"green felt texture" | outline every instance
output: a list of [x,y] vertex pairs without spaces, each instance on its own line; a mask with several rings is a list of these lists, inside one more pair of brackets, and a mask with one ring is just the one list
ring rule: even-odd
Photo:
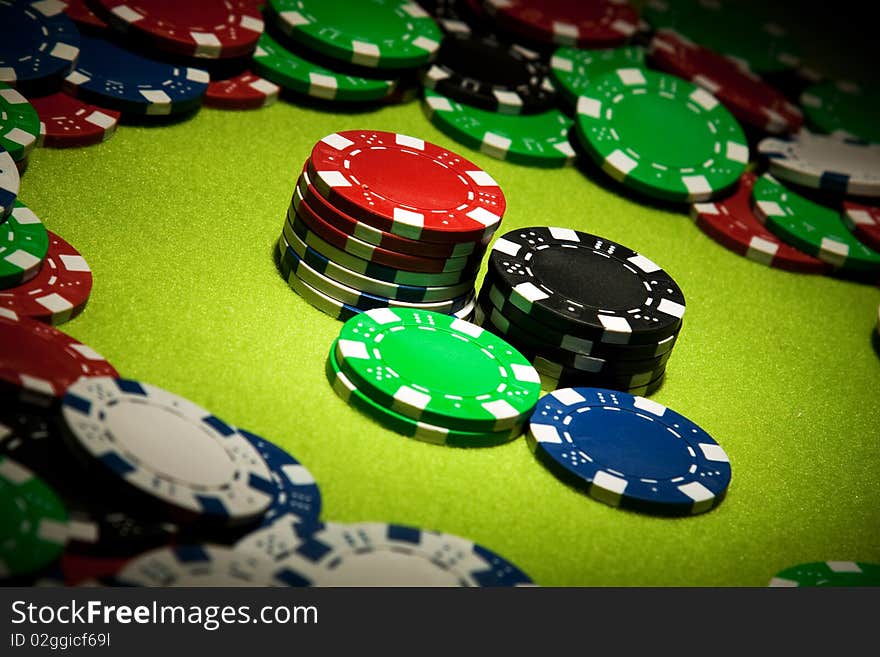
[[[109,357],[123,375],[162,386],[286,447],[312,471],[323,490],[325,519],[390,521],[451,532],[479,541],[511,559],[544,585],[764,585],[778,570],[797,563],[824,560],[880,561],[880,491],[876,485],[880,462],[880,360],[870,346],[880,297],[877,287],[769,269],[725,250],[697,229],[685,213],[656,209],[620,193],[622,188],[599,172],[531,169],[494,160],[455,145],[429,124],[417,102],[363,113],[327,113],[283,103],[259,111],[234,113],[206,109],[187,122],[161,127],[122,127],[109,142],[83,150],[36,150],[22,184],[22,198],[48,225],[83,251],[96,276],[92,298],[84,314],[61,328]],[[436,447],[390,433],[337,398],[324,378],[324,359],[342,324],[314,310],[289,289],[276,270],[272,254],[296,178],[315,141],[334,130],[369,128],[404,132],[457,149],[490,172],[506,192],[509,207],[501,232],[526,225],[560,225],[603,235],[647,254],[675,277],[687,296],[684,330],[669,364],[667,382],[653,398],[694,419],[717,439],[732,458],[733,480],[727,500],[704,516],[669,520],[615,510],[561,484],[533,458],[522,438],[504,446],[478,450]]]

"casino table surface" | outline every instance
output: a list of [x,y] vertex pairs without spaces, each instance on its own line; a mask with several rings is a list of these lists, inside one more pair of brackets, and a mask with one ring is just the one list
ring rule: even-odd
[[[86,312],[60,328],[104,354],[124,376],[156,384],[193,400],[226,420],[281,444],[307,466],[322,487],[324,520],[393,522],[459,534],[486,545],[521,566],[538,584],[553,586],[764,586],[775,573],[792,564],[829,560],[880,561],[880,351],[873,340],[880,292],[874,285],[770,269],[728,251],[701,232],[687,216],[687,207],[655,205],[633,195],[590,165],[545,171],[501,162],[456,144],[430,125],[417,102],[360,110],[321,108],[288,100],[258,111],[237,112],[203,109],[188,120],[163,126],[123,125],[112,139],[98,146],[76,150],[37,149],[22,180],[21,199],[87,258],[96,280]],[[601,235],[636,249],[662,266],[681,286],[688,300],[684,326],[661,388],[652,398],[697,422],[725,448],[734,472],[727,498],[711,513],[679,519],[659,518],[608,507],[562,484],[531,455],[524,438],[490,449],[459,449],[430,445],[391,433],[338,398],[324,377],[324,362],[341,324],[308,305],[289,288],[274,265],[273,252],[300,168],[316,141],[331,132],[357,128],[386,130],[417,136],[460,152],[491,173],[505,191],[509,207],[498,235],[522,226],[562,226]]]

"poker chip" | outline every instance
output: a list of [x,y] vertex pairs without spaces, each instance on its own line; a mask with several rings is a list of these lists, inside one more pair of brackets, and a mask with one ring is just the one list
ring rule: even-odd
[[488,28],[486,15],[480,0],[417,0],[420,6],[427,11],[446,34],[456,34],[469,35],[475,32],[484,32]]
[[184,2],[170,2],[166,0],[94,0],[94,4],[100,11],[101,16],[115,27],[143,38],[154,48],[167,52],[199,58],[211,59],[243,57],[251,54],[263,29],[263,20],[253,0],[188,0]]
[[68,586],[77,586],[84,582],[112,579],[125,565],[131,559],[127,557],[108,557],[83,555],[65,552],[61,557],[59,566],[63,583]]
[[333,246],[328,243],[315,233],[301,220],[293,208],[289,208],[288,216],[283,228],[283,233],[289,244],[294,242],[297,237],[306,244],[346,269],[393,284],[430,287],[453,286],[466,282],[474,283],[475,271],[468,270],[440,273],[411,272],[368,261]]
[[369,294],[346,286],[312,268],[291,249],[279,252],[281,273],[287,281],[292,276],[298,278],[316,290],[336,300],[359,310],[367,310],[386,307],[419,308],[436,312],[449,314],[459,311],[471,302],[473,294],[466,293],[459,297],[448,300],[418,303],[405,302]]
[[618,48],[586,50],[568,47],[560,47],[553,54],[550,60],[550,64],[554,85],[561,97],[573,107],[592,81],[603,74],[622,68],[641,68],[645,66],[645,50],[637,46],[623,46]]
[[124,586],[147,587],[250,587],[285,586],[284,581],[279,578],[278,566],[266,558],[244,551],[218,545],[199,544],[164,547],[146,553],[126,563],[113,579],[115,584]]
[[394,79],[376,79],[340,73],[308,60],[301,55],[288,50],[266,33],[260,37],[253,59],[254,69],[266,78],[289,90],[317,98],[334,101],[365,102],[383,99],[391,95],[397,88],[398,81]]
[[207,89],[204,100],[204,105],[210,107],[229,110],[242,110],[257,109],[271,105],[277,101],[280,91],[280,87],[272,82],[250,72],[246,71],[229,78],[212,80]]
[[326,523],[313,528],[305,528],[293,519],[281,517],[274,525],[250,534],[236,544],[236,551],[264,555],[286,571],[289,584],[304,586],[433,586],[487,587],[528,585],[532,582],[519,568],[501,557],[462,537],[405,526],[373,522],[352,524]]
[[816,135],[805,130],[785,140],[768,138],[759,143],[758,151],[769,159],[770,170],[773,175],[784,180],[807,187],[822,189],[843,194],[880,197],[880,144],[871,144],[837,136]]
[[314,145],[309,162],[309,175],[316,188],[326,199],[352,216],[379,229],[413,239],[438,242],[470,242],[483,240],[494,233],[506,208],[504,194],[489,174],[467,160],[440,147],[417,138],[390,132],[353,130],[328,135]]
[[689,515],[706,512],[720,503],[730,483],[731,469],[728,457],[721,446],[705,431],[689,419],[651,400],[616,391],[592,388],[562,388],[542,397],[530,420],[527,441],[538,460],[563,481],[583,490],[596,499],[612,506],[658,514]]
[[100,106],[138,115],[167,115],[183,113],[196,108],[200,105],[210,80],[208,73],[199,69],[172,65],[147,58],[100,38],[82,35],[81,40],[81,53],[75,69],[65,78],[64,89],[73,96]]
[[441,301],[458,297],[473,289],[473,280],[468,280],[454,285],[431,287],[402,285],[371,278],[357,272],[344,268],[306,244],[297,234],[285,230],[278,243],[279,247],[290,249],[313,269],[346,286],[374,295],[407,302],[422,302]]
[[61,80],[72,68],[79,54],[79,34],[77,28],[64,13],[64,3],[44,0],[32,0],[20,1],[4,0],[0,5],[0,81],[20,89],[44,89]]
[[616,344],[590,340],[560,331],[538,321],[515,305],[496,285],[492,276],[488,272],[478,300],[492,323],[506,335],[513,337],[517,332],[517,328],[524,330],[538,337],[546,347],[563,349],[568,352],[614,361],[642,360],[656,358],[669,352],[674,346],[680,329],[669,336],[653,343],[639,344]]
[[95,14],[88,5],[86,0],[65,0],[66,7],[64,9],[65,14],[78,26],[80,30],[90,30],[99,32],[105,30],[109,27],[106,22]]
[[549,361],[541,357],[537,357],[532,360],[534,367],[545,380],[553,381],[553,389],[576,387],[605,388],[627,392],[631,394],[641,394],[635,391],[645,390],[652,384],[660,381],[664,378],[666,369],[665,363],[655,369],[625,374],[598,374],[570,367]]
[[651,42],[650,51],[653,63],[663,70],[688,80],[706,89],[722,102],[736,118],[745,123],[774,134],[797,132],[803,124],[804,118],[800,109],[789,101],[778,91],[762,81],[760,77],[733,60],[695,43],[671,31],[658,31]]
[[443,34],[430,16],[415,3],[404,0],[372,0],[355,4],[347,0],[270,0],[269,4],[276,26],[293,40],[328,57],[366,67],[385,69],[417,68],[428,63],[436,55]]
[[258,519],[273,503],[276,489],[267,465],[251,442],[236,429],[190,401],[154,386],[126,379],[96,377],[78,380],[70,386],[64,396],[61,409],[68,441],[72,448],[90,458],[107,473],[147,496],[152,503],[160,504],[184,516],[220,521],[230,525],[238,525]]
[[855,272],[875,272],[880,270],[880,253],[873,251],[859,241],[847,228],[838,212],[810,200],[786,187],[769,174],[765,174],[756,181],[752,194],[755,215],[777,236],[798,249],[814,256],[838,269]]
[[433,243],[409,239],[380,230],[357,220],[334,207],[314,189],[305,166],[297,183],[299,195],[312,211],[341,231],[368,243],[405,254],[442,259],[470,256],[478,245],[484,250],[486,243],[470,242],[448,243]]
[[268,525],[281,515],[294,514],[304,523],[317,521],[321,508],[321,497],[319,488],[313,476],[308,469],[282,448],[266,439],[244,430],[238,430],[255,447],[267,465],[277,489],[276,497],[262,519],[262,525]]
[[0,221],[5,220],[12,211],[15,205],[20,185],[20,175],[15,162],[9,153],[0,145]]
[[[335,352],[339,367],[365,395],[410,418],[470,431],[501,431],[522,423],[534,407],[540,388],[538,376],[531,364],[505,341],[475,325],[450,316],[417,309],[389,308],[368,311],[346,322],[339,334]],[[469,372],[467,377],[460,376],[462,371]]]
[[50,95],[32,98],[31,103],[37,112],[41,123],[41,146],[57,148],[82,147],[100,143],[111,137],[115,132],[120,115],[117,111],[102,108],[86,103],[63,92],[59,92]]
[[28,469],[6,457],[0,456],[0,535],[3,539],[0,543],[0,579],[33,573],[47,566],[61,555],[67,536],[67,514],[62,503],[52,489]]
[[534,114],[509,116],[488,111],[462,104],[426,89],[424,93],[424,107],[431,122],[447,135],[459,142],[492,157],[529,166],[550,167],[560,167],[572,164],[575,159],[575,153],[568,139],[568,135],[573,122],[564,114],[556,109]]
[[874,206],[868,206],[856,203],[845,201],[842,217],[844,222],[857,238],[872,250],[880,252],[880,207]]
[[326,362],[325,372],[329,382],[335,393],[348,404],[392,431],[423,442],[454,447],[485,447],[503,444],[515,439],[523,432],[524,424],[517,424],[508,429],[500,431],[470,431],[450,428],[413,419],[402,414],[383,404],[378,403],[359,390],[345,373],[341,371],[336,359],[336,342],[334,341]]
[[19,92],[5,84],[0,83],[0,144],[14,160],[19,161],[28,157],[36,144],[40,134],[40,120],[34,107]]
[[638,28],[638,12],[624,0],[597,0],[589,2],[581,2],[570,0],[487,0],[484,5],[502,27],[523,37],[544,43],[571,46],[586,46],[607,47],[621,44],[635,34]]
[[701,230],[725,247],[753,261],[770,267],[803,273],[827,273],[830,269],[828,264],[783,242],[765,227],[756,217],[751,206],[752,190],[757,177],[751,173],[745,173],[741,177],[734,194],[719,201],[693,204],[690,215]]
[[21,388],[20,394],[33,393],[50,397],[60,397],[70,385],[81,377],[117,376],[116,370],[99,353],[49,325],[25,318],[19,318],[15,313],[4,307],[0,307],[0,342],[3,346],[0,356],[0,381]]
[[864,89],[857,84],[849,81],[825,81],[811,86],[801,94],[800,101],[809,122],[818,130],[829,133],[839,133],[873,142],[880,142],[880,128],[876,120],[876,109],[880,103],[880,92],[872,89]]
[[447,35],[443,40],[435,61],[422,75],[421,79],[424,86],[442,95],[467,104],[503,114],[521,114],[537,112],[552,108],[555,100],[555,91],[547,78],[548,70],[538,53],[517,45],[506,44],[490,36]]
[[752,71],[759,75],[782,73],[800,65],[800,59],[796,42],[783,26],[769,20],[762,12],[760,5],[753,4],[744,9],[742,3],[720,0],[694,2],[690,0],[649,0],[644,9],[644,18],[656,29],[670,29],[716,52],[740,61]]
[[741,127],[727,109],[710,93],[678,77],[638,68],[616,70],[598,77],[586,88],[577,103],[576,132],[585,149],[607,174],[637,191],[671,201],[704,201],[724,192],[736,183],[748,163],[749,149]]
[[670,275],[646,257],[610,240],[565,228],[533,227],[508,233],[495,241],[489,259],[489,267],[495,283],[514,305],[543,323],[601,342],[624,344],[654,343],[678,331],[685,311],[685,296]]
[[445,258],[427,258],[401,253],[374,245],[364,241],[355,236],[347,234],[322,219],[303,199],[299,189],[295,188],[291,205],[291,209],[310,230],[335,247],[369,262],[406,271],[429,273],[450,273],[462,271],[473,271],[479,264],[479,258],[482,252],[468,256]]
[[848,561],[826,561],[801,564],[782,570],[770,580],[768,586],[773,587],[880,587],[880,564]]
[[13,210],[6,221],[0,227],[0,289],[9,288],[31,280],[38,272],[48,251],[48,238],[46,229],[36,214],[20,201],[16,200]]
[[37,274],[27,282],[6,290],[0,290],[0,306],[14,313],[19,317],[25,317],[56,325],[69,321],[83,310],[89,298],[92,287],[92,275],[88,264],[79,252],[71,245],[54,233],[47,231],[48,247],[47,254]]

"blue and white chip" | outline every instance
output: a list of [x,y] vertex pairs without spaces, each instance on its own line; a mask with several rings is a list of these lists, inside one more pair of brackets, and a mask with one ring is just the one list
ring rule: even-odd
[[71,71],[79,54],[80,40],[77,28],[64,12],[66,4],[59,0],[0,0],[0,81],[21,89],[46,91],[55,86]]
[[405,526],[385,523],[325,524],[305,526],[294,516],[282,516],[273,524],[251,533],[236,544],[236,550],[270,557],[279,567],[279,577],[292,586],[420,586],[491,587],[532,585],[531,580],[518,568],[498,555],[462,537]]
[[527,438],[529,446],[542,463],[563,481],[586,491],[592,497],[609,505],[662,515],[691,515],[711,510],[721,501],[730,483],[731,469],[727,454],[716,441],[692,421],[654,401],[625,393],[597,388],[563,388],[544,396],[539,402],[531,418]]
[[80,378],[69,387],[62,401],[62,415],[71,447],[96,461],[107,471],[176,515],[214,521],[233,526],[255,521],[267,511],[274,501],[277,488],[267,465],[255,447],[241,432],[190,401],[157,387],[131,380],[106,377]]
[[0,145],[0,221],[4,220],[13,210],[20,186],[20,175],[15,162],[9,153]]
[[183,113],[197,108],[201,103],[210,82],[209,73],[200,69],[173,65],[153,60],[127,50],[101,38],[82,35],[80,56],[76,68],[65,78],[64,87],[68,93],[89,102],[126,113],[142,115],[167,115]]
[[247,431],[239,429],[240,433],[252,443],[268,466],[277,487],[277,493],[274,501],[263,518],[262,526],[269,525],[281,515],[292,514],[298,517],[305,523],[317,522],[321,509],[321,497],[319,488],[313,475],[298,461],[286,451],[268,440]]

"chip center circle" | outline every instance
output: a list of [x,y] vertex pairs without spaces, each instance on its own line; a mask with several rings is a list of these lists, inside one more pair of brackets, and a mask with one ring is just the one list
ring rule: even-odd
[[472,194],[466,183],[457,173],[430,157],[412,150],[392,148],[365,149],[351,160],[351,172],[363,184],[366,191],[402,206],[429,211],[452,211],[471,200]]
[[656,162],[672,168],[698,168],[715,155],[712,148],[718,139],[717,135],[710,130],[709,123],[702,111],[696,111],[693,102],[685,102],[680,98],[670,97],[657,92],[627,94],[614,107],[613,123],[623,147],[636,152],[644,166]]
[[[666,425],[655,420],[649,420],[633,412],[616,409],[607,411],[594,406],[590,411],[573,414],[567,430],[572,437],[576,449],[584,452],[600,467],[621,473],[631,479],[640,478],[666,481],[687,475],[694,463],[686,441],[673,433]],[[614,422],[603,421],[602,414],[614,412]]]
[[594,251],[584,248],[559,248],[540,249],[532,259],[531,268],[537,279],[556,294],[567,299],[575,299],[582,305],[589,302],[591,308],[608,309],[626,309],[642,306],[647,295],[642,277],[636,275],[619,260],[608,257],[597,257]]
[[160,474],[166,478],[192,486],[219,487],[234,479],[234,465],[225,449],[207,429],[168,409],[132,400],[122,400],[105,408],[105,430],[118,441],[120,450],[136,458],[140,466]]
[[469,398],[493,392],[501,381],[498,370],[499,362],[487,356],[479,344],[463,338],[460,334],[438,328],[429,339],[418,339],[418,334],[422,329],[391,332],[382,340],[381,347],[382,359],[385,364],[399,374],[405,383],[414,383],[419,389],[423,388],[437,394],[455,391],[455,396]]

